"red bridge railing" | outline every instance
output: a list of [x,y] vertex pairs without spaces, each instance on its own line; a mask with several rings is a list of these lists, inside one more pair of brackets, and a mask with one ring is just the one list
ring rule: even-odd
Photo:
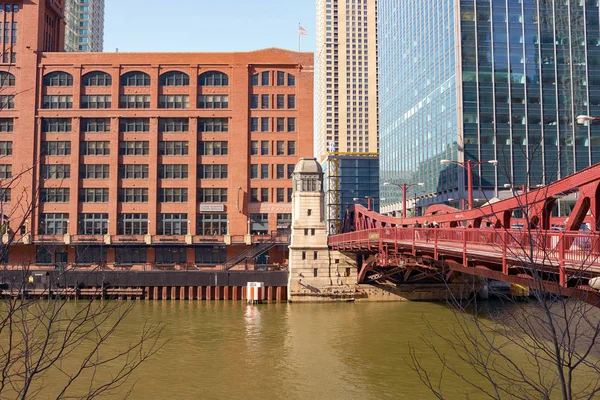
[[593,232],[571,232],[548,230],[532,230],[522,229],[498,230],[491,228],[417,228],[381,227],[336,235],[329,238],[329,244],[333,249],[347,252],[378,253],[391,255],[409,252],[413,254],[425,252],[431,253],[435,259],[442,253],[461,257],[466,267],[469,259],[485,260],[502,266],[502,273],[508,275],[509,265],[518,265],[526,269],[528,265],[539,270],[558,273],[561,286],[565,285],[570,275],[589,278],[600,276],[600,234]]

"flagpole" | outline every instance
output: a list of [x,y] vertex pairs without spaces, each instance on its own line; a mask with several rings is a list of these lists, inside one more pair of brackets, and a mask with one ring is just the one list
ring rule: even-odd
[[298,23],[298,52],[302,51],[301,50],[300,45],[300,39],[301,41],[300,35],[301,37],[300,33],[300,29],[301,25],[302,24]]

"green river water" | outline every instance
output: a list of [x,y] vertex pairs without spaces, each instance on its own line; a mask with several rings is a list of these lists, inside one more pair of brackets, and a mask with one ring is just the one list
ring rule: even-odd
[[[435,398],[422,384],[415,373],[407,366],[409,342],[423,352],[426,367],[434,369],[440,366],[437,359],[426,352],[426,348],[419,339],[420,335],[433,336],[423,320],[424,315],[436,330],[445,331],[455,322],[452,312],[443,303],[399,302],[390,303],[266,304],[250,306],[242,302],[140,301],[113,338],[115,345],[125,345],[145,321],[165,324],[164,337],[168,341],[163,349],[135,372],[133,379],[137,381],[131,399],[414,399],[430,399]],[[465,399],[465,383],[448,378],[444,384],[446,399]],[[450,350],[438,340],[439,350]],[[123,395],[114,395],[106,398],[122,399]],[[483,398],[475,395],[471,399]]]

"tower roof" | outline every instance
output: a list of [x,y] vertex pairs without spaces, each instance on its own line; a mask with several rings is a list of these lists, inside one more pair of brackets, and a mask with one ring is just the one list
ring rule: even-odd
[[318,162],[316,158],[301,158],[295,167],[294,172],[295,173],[321,174],[323,173],[322,167]]

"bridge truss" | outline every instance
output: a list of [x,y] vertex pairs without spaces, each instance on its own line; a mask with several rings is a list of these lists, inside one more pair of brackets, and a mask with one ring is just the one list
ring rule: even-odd
[[[359,267],[358,283],[390,281],[399,284],[411,282],[449,282],[457,272],[518,284],[536,289],[580,298],[600,306],[600,292],[592,287],[600,284],[600,163],[556,182],[513,197],[474,209],[461,211],[445,205],[430,205],[423,217],[402,219],[378,214],[360,205],[352,205],[347,211],[342,234],[330,236],[329,243],[332,249],[356,255]],[[553,227],[552,209],[558,198],[576,192],[577,200],[570,217],[558,227]],[[427,220],[430,224],[435,220],[437,227],[418,227]],[[590,226],[584,231],[579,229]]]

